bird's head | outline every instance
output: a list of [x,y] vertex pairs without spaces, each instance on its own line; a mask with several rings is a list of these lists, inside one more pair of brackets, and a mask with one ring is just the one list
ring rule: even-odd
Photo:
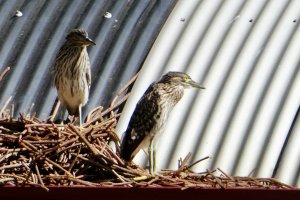
[[85,30],[81,29],[74,29],[67,35],[66,40],[70,42],[75,45],[82,46],[96,45],[96,44],[93,40],[88,37],[88,33]]
[[171,83],[181,85],[185,88],[192,87],[193,87],[201,89],[205,89],[205,87],[201,85],[193,80],[192,80],[190,76],[183,72],[176,72],[170,71],[172,72],[169,72],[164,75],[163,76],[159,82],[166,83]]

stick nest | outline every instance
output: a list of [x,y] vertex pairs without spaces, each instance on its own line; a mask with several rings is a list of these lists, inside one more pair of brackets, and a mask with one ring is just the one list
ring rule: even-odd
[[244,188],[273,188],[277,189],[281,188],[286,189],[292,187],[279,182],[274,179],[267,178],[235,177],[228,175],[220,169],[198,173],[192,172],[191,167],[206,158],[200,160],[195,163],[188,165],[191,154],[188,154],[183,160],[179,159],[179,168],[176,170],[163,170],[152,176],[144,169],[131,163],[125,163],[119,156],[120,146],[120,142],[115,130],[118,119],[121,113],[117,112],[120,105],[125,102],[129,94],[125,95],[119,101],[119,97],[135,79],[135,77],[119,91],[113,100],[110,107],[105,110],[100,107],[96,108],[88,115],[86,123],[80,128],[71,124],[62,125],[41,121],[32,115],[31,116],[23,114],[16,119],[12,117],[11,112],[4,107],[0,109],[0,185],[7,185],[20,186],[29,185],[38,186],[48,190],[47,186],[79,186],[115,186],[138,187],[160,187],[164,186],[173,187],[178,187],[182,189],[191,188],[203,188],[207,187],[226,188],[231,188],[235,187]]

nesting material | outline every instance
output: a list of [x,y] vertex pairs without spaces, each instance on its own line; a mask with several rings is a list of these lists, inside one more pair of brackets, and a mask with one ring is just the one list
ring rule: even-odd
[[0,82],[6,74],[10,71],[10,67],[9,66],[7,67],[1,72],[0,73]]
[[121,95],[135,80],[136,76],[120,90],[112,101],[111,106],[105,110],[100,107],[94,109],[87,117],[87,121],[82,128],[69,124],[63,125],[46,122],[41,121],[32,115],[21,114],[18,118],[12,117],[10,109],[5,108],[1,108],[0,119],[0,185],[4,185],[21,186],[28,185],[41,187],[48,191],[48,186],[85,186],[94,187],[99,186],[150,187],[177,187],[182,189],[193,188],[205,188],[209,187],[218,188],[264,188],[286,189],[292,187],[284,184],[274,179],[267,178],[235,177],[228,175],[220,169],[210,170],[200,173],[196,173],[191,170],[192,166],[196,164],[201,164],[202,159],[192,164],[187,164],[192,154],[188,154],[183,160],[179,159],[179,166],[177,170],[163,170],[154,176],[150,175],[147,170],[141,168],[131,163],[125,163],[119,156],[120,141],[115,131],[116,124],[120,115],[119,108],[126,100],[129,94]]
[[134,168],[127,166],[116,154],[109,145],[111,141],[119,150],[119,141],[118,137],[114,132],[114,128],[116,124],[116,116],[82,129],[71,124],[66,125],[44,124],[35,119],[29,119],[22,116],[16,121],[1,120],[0,125],[0,183],[14,185],[24,185],[24,184],[45,186],[46,185],[98,185],[102,184],[106,185],[110,185],[114,182],[124,182],[126,178],[132,178],[145,175],[145,171],[136,167]]
[[[52,185],[61,186],[59,185],[72,186],[76,185],[95,186],[118,186],[123,185],[129,187],[137,186],[160,187],[164,186],[179,187],[183,189],[190,188],[203,188],[207,187],[228,188],[236,187],[243,188],[247,187],[268,188],[292,188],[289,186],[281,183],[274,179],[270,179],[243,177],[233,177],[228,175],[219,169],[200,173],[196,173],[191,170],[192,165],[186,165],[190,155],[182,161],[178,170],[164,170],[160,172],[155,176],[150,176],[147,171],[137,166],[124,163],[119,157],[119,151],[120,141],[114,131],[117,121],[117,115],[104,120],[100,120],[81,129],[71,124],[64,125],[50,124],[45,124],[37,119],[33,119],[22,116],[17,120],[7,119],[0,120],[0,184],[17,186],[28,185],[40,186],[48,190],[47,186]],[[116,148],[117,152],[115,153],[109,144],[111,142]],[[214,175],[217,170],[222,176]]]

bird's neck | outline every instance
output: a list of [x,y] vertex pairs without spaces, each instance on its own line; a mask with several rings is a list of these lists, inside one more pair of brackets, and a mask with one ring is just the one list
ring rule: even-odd
[[183,97],[184,93],[184,87],[175,83],[165,83],[164,85],[164,89],[162,90],[161,91],[163,98],[168,98],[170,101],[172,107],[176,105],[181,98]]
[[73,54],[68,56],[76,58],[76,60],[83,56],[88,56],[87,54],[87,50],[86,46],[82,45],[83,46],[78,45],[74,46],[75,45],[69,45],[66,47],[70,50],[65,52],[68,52],[69,54]]

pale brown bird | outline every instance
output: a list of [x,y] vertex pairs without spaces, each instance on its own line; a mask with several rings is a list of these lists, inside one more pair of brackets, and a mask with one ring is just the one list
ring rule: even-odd
[[60,49],[57,55],[53,66],[51,70],[52,78],[57,90],[58,98],[61,103],[62,109],[60,115],[61,120],[63,120],[66,110],[68,110],[68,113],[77,117],[79,116],[79,124],[81,127],[82,121],[82,116],[81,111],[83,106],[87,103],[89,95],[89,91],[91,83],[91,79],[90,62],[89,57],[87,51],[87,46],[96,45],[94,41],[93,41],[88,37],[88,33],[82,29],[74,29],[67,35],[66,40]]
[[138,102],[129,122],[126,132],[124,133],[121,145],[121,158],[127,161],[131,161],[140,150],[148,147],[149,159],[149,171],[152,175],[155,170],[155,153],[154,142],[163,131],[170,113],[174,107],[184,95],[184,89],[187,88],[192,87],[204,89],[204,87],[192,80],[190,76],[182,72],[168,72],[157,82],[152,83]]

